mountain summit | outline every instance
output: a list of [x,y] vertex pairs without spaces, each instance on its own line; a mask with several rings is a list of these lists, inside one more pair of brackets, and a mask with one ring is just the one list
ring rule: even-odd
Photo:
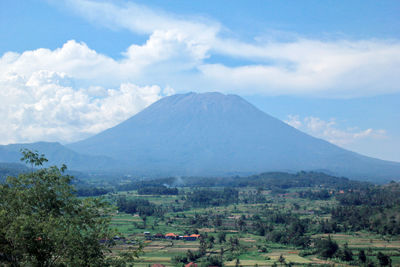
[[225,95],[218,93],[207,93],[201,94],[189,93],[165,97],[124,122],[87,139],[68,145],[70,149],[86,154],[110,157],[122,163],[127,170],[146,175],[213,175],[246,174],[268,171],[326,170],[338,175],[343,175],[356,178],[400,178],[400,163],[390,162],[367,157],[345,150],[326,141],[312,137],[264,113],[237,95]]

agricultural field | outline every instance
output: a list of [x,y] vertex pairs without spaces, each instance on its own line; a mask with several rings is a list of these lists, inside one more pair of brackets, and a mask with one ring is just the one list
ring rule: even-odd
[[[200,266],[273,266],[277,265],[300,266],[372,266],[384,266],[386,258],[392,266],[400,266],[400,236],[390,230],[390,221],[379,230],[357,226],[337,216],[344,201],[349,201],[343,190],[318,186],[302,187],[291,187],[284,190],[248,186],[242,187],[211,187],[180,187],[178,194],[171,195],[149,194],[140,194],[138,190],[133,190],[110,193],[105,196],[118,207],[119,211],[114,213],[111,224],[120,234],[112,253],[141,248],[139,256],[135,261],[135,266],[147,266],[158,263],[168,266],[183,266],[189,262],[195,262]],[[201,234],[195,241],[176,239],[155,238],[154,234],[163,235],[173,233],[178,236]],[[387,214],[396,214],[398,206],[391,209],[387,208]],[[337,247],[331,255],[327,246]],[[382,215],[374,212],[371,221]],[[349,206],[351,210],[362,206]],[[391,216],[392,221],[399,218]],[[365,254],[364,260],[360,254]]]

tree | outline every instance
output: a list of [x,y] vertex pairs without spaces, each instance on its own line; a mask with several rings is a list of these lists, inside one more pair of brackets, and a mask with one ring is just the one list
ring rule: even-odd
[[282,266],[285,262],[285,259],[281,253],[280,256],[278,260]]
[[358,253],[358,258],[361,263],[365,263],[367,259],[366,255],[364,250],[360,250],[359,255]]
[[381,252],[380,251],[377,255],[377,259],[379,260],[380,266],[389,266],[391,265],[391,261],[390,257],[386,255]]
[[[24,163],[29,164],[31,165],[32,173],[33,171],[33,166],[37,166],[36,167],[44,165],[42,164],[49,161],[46,159],[44,154],[39,154],[38,151],[32,151],[28,149],[25,148],[20,150],[23,155],[20,160],[26,162]],[[64,165],[62,167],[65,171],[65,165]]]
[[214,266],[221,267],[223,266],[223,262],[221,258],[217,256],[209,256],[206,261],[205,264],[202,264],[203,267],[203,265],[205,266]]
[[147,221],[147,216],[146,215],[142,215],[141,217],[143,221],[143,227],[146,228],[146,227],[147,223],[146,225]]
[[341,260],[346,261],[352,261],[353,259],[353,254],[351,250],[349,248],[347,243],[345,243],[342,250],[341,251],[340,256]]
[[235,267],[236,267],[240,266],[240,262],[239,258],[236,258],[235,265]]
[[194,252],[193,252],[189,249],[186,254],[187,260],[189,262],[193,262],[197,260],[201,255],[198,254],[200,253]]
[[245,229],[246,225],[245,218],[242,216],[237,222],[238,228],[239,226],[240,231],[243,231]]
[[224,232],[219,232],[217,238],[218,236],[218,243],[223,244],[221,243],[226,242],[226,233]]
[[207,243],[208,243],[207,247],[210,249],[212,249],[215,241],[215,237],[213,235],[209,235],[207,238]]
[[324,258],[332,258],[335,253],[336,253],[339,247],[338,246],[336,242],[332,240],[330,236],[328,236],[328,239],[324,239],[316,240],[316,247],[319,255],[323,257]]
[[200,236],[200,242],[199,251],[200,255],[204,256],[206,254],[207,244],[204,236]]
[[[23,156],[21,160],[31,164],[32,172],[19,175],[18,177],[8,177],[5,183],[0,185],[0,264],[16,266],[58,266],[62,265],[75,266],[106,266],[108,260],[104,253],[113,244],[112,239],[115,233],[109,228],[110,217],[108,215],[110,208],[108,204],[99,199],[79,199],[74,194],[74,190],[71,185],[72,177],[64,175],[65,165],[60,168],[54,166],[47,168],[41,168],[46,159],[43,155],[27,150],[22,150]],[[41,169],[33,170],[34,166]]]

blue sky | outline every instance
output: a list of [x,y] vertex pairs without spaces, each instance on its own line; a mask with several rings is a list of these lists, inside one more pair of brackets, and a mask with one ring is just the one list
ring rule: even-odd
[[241,1],[224,0],[214,1],[143,0],[139,1],[53,0],[2,0],[0,4],[0,114],[6,119],[0,128],[0,143],[27,142],[42,140],[69,142],[81,139],[119,123],[165,95],[190,91],[202,92],[211,91],[239,94],[264,111],[307,133],[360,153],[384,159],[400,161],[400,46],[400,1],[269,1],[265,0]]

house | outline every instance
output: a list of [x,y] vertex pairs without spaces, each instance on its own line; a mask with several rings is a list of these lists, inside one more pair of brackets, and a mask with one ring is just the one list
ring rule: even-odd
[[200,235],[198,234],[194,234],[190,235],[191,238],[195,238],[193,239],[196,240],[200,238]]
[[187,235],[183,236],[183,240],[188,241],[195,241],[201,236],[197,234],[193,234],[191,235]]
[[159,233],[158,233],[154,235],[154,238],[161,239],[165,238],[165,236],[163,234]]
[[192,262],[189,263],[184,266],[187,267],[198,267],[198,265],[196,263]]
[[150,232],[144,232],[145,239],[147,240],[151,240],[152,238]]
[[161,264],[155,264],[151,265],[151,267],[165,267],[165,265]]
[[173,233],[167,233],[165,236],[166,239],[177,239],[178,236]]
[[124,243],[126,243],[126,238],[125,237],[121,237],[117,235],[113,237],[113,240],[116,241]]

